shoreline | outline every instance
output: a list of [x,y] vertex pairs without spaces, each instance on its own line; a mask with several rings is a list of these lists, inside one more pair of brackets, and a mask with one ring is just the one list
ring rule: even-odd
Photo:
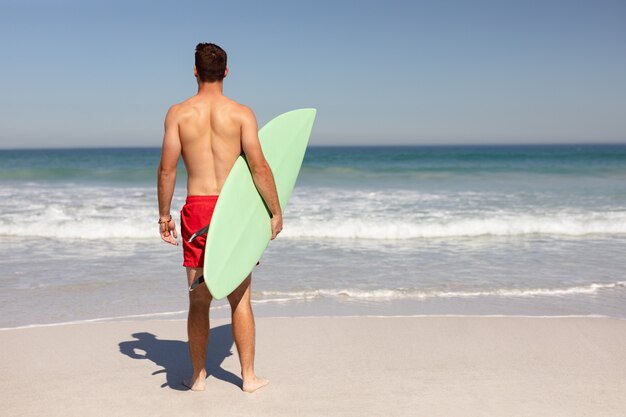
[[[378,315],[374,314],[352,315],[289,315],[267,316],[255,317],[257,319],[336,319],[349,318],[354,319],[361,318],[388,319],[407,318],[518,318],[541,319],[574,319],[579,318],[619,320],[626,321],[626,318],[599,314],[542,315],[522,314],[459,314],[451,313],[449,314],[418,314],[396,315]],[[0,328],[0,332],[7,332],[15,330],[21,330],[69,326],[77,326],[86,324],[142,322],[151,321],[185,322],[187,318],[174,318],[168,319],[163,316],[183,315],[187,315],[187,310],[173,312],[151,313],[96,318],[63,322],[30,324],[13,327],[6,327]],[[227,319],[223,317],[212,317],[211,320],[217,320],[222,321]]]

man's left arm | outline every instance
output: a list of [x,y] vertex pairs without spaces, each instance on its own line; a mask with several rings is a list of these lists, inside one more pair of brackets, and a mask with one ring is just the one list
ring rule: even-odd
[[162,148],[162,155],[158,170],[158,182],[159,228],[161,237],[164,241],[174,245],[178,245],[176,228],[175,223],[170,213],[171,203],[175,186],[178,161],[181,153],[181,145],[175,109],[173,106],[167,113],[165,121],[165,130]]

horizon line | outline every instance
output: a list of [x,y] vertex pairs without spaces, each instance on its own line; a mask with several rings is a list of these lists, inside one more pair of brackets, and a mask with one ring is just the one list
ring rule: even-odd
[[[504,144],[484,143],[442,144],[352,144],[309,144],[306,148],[420,148],[440,148],[463,147],[551,147],[574,146],[626,146],[626,140],[619,142],[563,142],[531,143],[508,143]],[[52,151],[61,150],[118,150],[141,149],[161,149],[161,146],[144,146],[140,145],[128,146],[99,146],[81,146],[35,147],[25,147],[21,148],[17,147],[0,147],[0,151],[44,151],[48,150]]]

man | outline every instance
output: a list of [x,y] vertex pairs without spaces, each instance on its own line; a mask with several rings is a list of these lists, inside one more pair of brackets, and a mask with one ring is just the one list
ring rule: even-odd
[[[194,286],[202,275],[205,241],[203,236],[190,243],[186,242],[193,233],[209,223],[220,191],[234,163],[240,154],[244,153],[251,170],[254,182],[272,214],[271,220],[272,240],[282,229],[282,216],[273,176],[261,150],[255,116],[249,108],[223,96],[223,79],[228,73],[226,52],[217,45],[202,43],[196,46],[194,72],[198,85],[198,94],[171,107],[166,116],[161,161],[158,170],[159,227],[162,240],[178,246],[176,227],[170,212],[170,207],[175,185],[178,160],[182,156],[188,174],[187,187],[187,200],[181,212],[181,224],[184,258],[189,289],[188,337],[194,375],[183,383],[193,391],[204,391],[206,377],[205,362],[209,333],[209,308],[212,297],[205,285]],[[244,392],[253,392],[268,384],[268,380],[254,375],[255,336],[254,319],[250,303],[250,275],[243,282],[228,298],[231,308],[233,338],[239,355]]]

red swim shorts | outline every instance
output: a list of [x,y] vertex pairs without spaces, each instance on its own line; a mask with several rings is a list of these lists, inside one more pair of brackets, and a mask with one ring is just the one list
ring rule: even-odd
[[193,242],[188,242],[189,238],[197,231],[210,223],[218,197],[216,194],[211,196],[188,196],[186,202],[181,211],[181,231],[183,243],[183,251],[184,261],[183,266],[187,267],[200,268],[204,266],[204,255],[205,251],[206,235],[196,237]]

